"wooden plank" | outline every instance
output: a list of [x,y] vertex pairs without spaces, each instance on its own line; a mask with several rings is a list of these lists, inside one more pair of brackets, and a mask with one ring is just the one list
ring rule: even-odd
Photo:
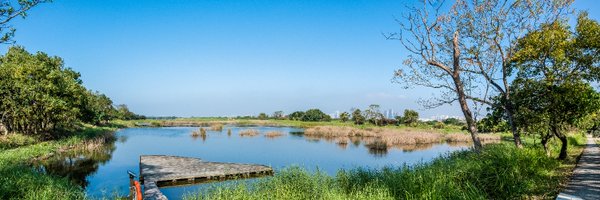
[[193,184],[208,181],[218,181],[236,178],[244,178],[268,175],[272,175],[273,171],[271,167],[262,165],[214,162],[209,162],[196,158],[160,155],[142,155],[140,158],[140,178],[144,183],[146,188],[147,182],[153,190],[154,186],[156,189],[148,193],[148,199],[154,199],[161,196],[156,193],[159,193],[158,186],[165,186],[187,184]]

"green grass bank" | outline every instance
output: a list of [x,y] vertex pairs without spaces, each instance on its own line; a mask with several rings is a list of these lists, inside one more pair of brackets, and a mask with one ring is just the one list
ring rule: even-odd
[[39,171],[32,167],[31,163],[35,160],[50,156],[60,151],[65,151],[84,148],[93,148],[94,144],[101,139],[109,138],[116,129],[115,128],[95,127],[87,126],[80,131],[68,137],[60,139],[47,141],[41,141],[30,136],[16,135],[3,136],[0,142],[0,199],[33,199],[37,200],[50,199],[86,199],[83,188],[67,179],[69,178],[49,175]]
[[[509,142],[487,145],[481,153],[477,153],[470,151],[455,152],[438,158],[431,162],[412,166],[394,167],[379,169],[365,169],[341,170],[334,176],[329,176],[321,172],[309,172],[296,166],[278,172],[274,177],[268,178],[252,183],[235,183],[224,186],[216,187],[185,196],[187,200],[200,199],[520,199],[524,198],[545,199],[554,199],[560,189],[568,178],[585,143],[584,135],[577,134],[569,136],[571,146],[568,159],[561,161],[551,157],[547,157],[542,149],[528,142],[524,149],[517,149]],[[558,152],[558,144],[553,142],[552,151],[555,156]]]

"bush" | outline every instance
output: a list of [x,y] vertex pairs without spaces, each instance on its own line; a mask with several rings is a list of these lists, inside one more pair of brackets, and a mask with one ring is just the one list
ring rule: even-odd
[[318,109],[310,109],[306,111],[302,118],[302,121],[330,121],[331,119],[331,117],[320,110]]
[[417,126],[419,121],[419,113],[416,111],[408,109],[406,109],[405,111],[404,109],[403,123],[409,126]]
[[444,120],[443,119],[443,123],[447,125],[454,125],[461,126],[465,124],[458,119],[456,118],[448,118]]
[[437,129],[442,129],[444,128],[446,124],[442,122],[438,122],[440,121],[437,122],[432,126]]
[[364,124],[365,120],[365,118],[362,114],[361,110],[359,109],[355,109],[352,113],[352,118],[351,118],[354,123],[354,124],[359,125],[360,125]]
[[305,113],[302,111],[298,111],[294,112],[289,115],[288,116],[289,119],[292,120],[301,120],[303,117]]
[[24,135],[20,134],[9,134],[4,136],[0,136],[0,150],[5,149],[9,149],[33,144],[37,143],[39,140],[31,136]]

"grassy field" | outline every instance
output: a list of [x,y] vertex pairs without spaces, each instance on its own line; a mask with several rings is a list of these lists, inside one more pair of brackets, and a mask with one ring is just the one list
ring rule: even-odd
[[85,199],[85,194],[80,186],[76,185],[66,178],[53,176],[40,172],[31,167],[31,162],[35,159],[42,158],[57,152],[80,148],[89,148],[94,146],[93,142],[97,142],[99,138],[110,137],[116,129],[86,126],[82,131],[69,137],[61,139],[49,141],[41,141],[35,138],[29,136],[17,135],[4,136],[0,137],[0,172],[0,199]]
[[[528,142],[525,148],[520,150],[508,142],[488,145],[480,154],[470,151],[463,151],[450,154],[440,157],[429,163],[394,168],[341,170],[334,176],[329,176],[321,172],[309,172],[301,168],[293,167],[278,172],[274,177],[261,180],[250,184],[242,183],[236,183],[204,190],[194,194],[188,194],[184,199],[345,199],[521,199],[525,198],[544,199],[554,199],[561,187],[567,181],[586,140],[581,134],[570,135],[571,146],[568,159],[563,162],[547,156],[541,149]],[[558,144],[553,142],[552,151],[556,154],[558,150]]]

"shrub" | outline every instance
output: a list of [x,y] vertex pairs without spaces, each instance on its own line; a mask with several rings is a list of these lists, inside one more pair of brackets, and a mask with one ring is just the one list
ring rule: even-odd
[[289,115],[288,116],[289,119],[292,120],[302,120],[303,117],[305,113],[302,111],[298,111],[294,112]]
[[362,114],[361,110],[359,109],[355,109],[352,113],[352,120],[356,125],[360,125],[364,124],[365,120],[365,118]]
[[439,122],[436,122],[433,126],[434,128],[439,129],[443,129],[445,127],[445,123],[441,122],[437,121]]
[[331,117],[320,110],[318,109],[310,109],[306,111],[302,118],[302,121],[330,121],[331,119]]

